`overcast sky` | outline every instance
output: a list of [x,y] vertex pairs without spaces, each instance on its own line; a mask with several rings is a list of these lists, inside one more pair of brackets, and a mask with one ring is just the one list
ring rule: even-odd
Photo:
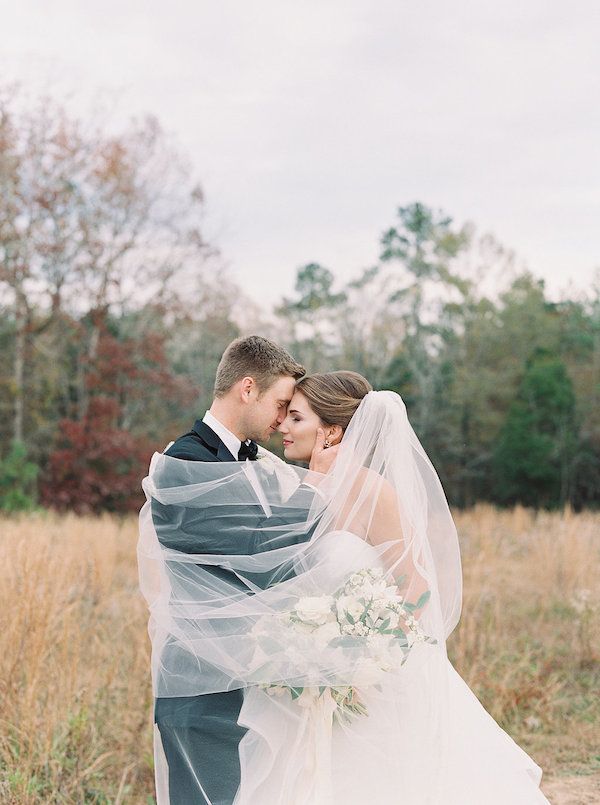
[[544,277],[554,295],[570,281],[585,289],[600,261],[600,3],[529,0],[430,2],[409,0],[260,0],[256,1],[148,0],[0,0],[1,78],[76,88],[80,98],[91,98],[100,90],[118,91],[118,115],[152,111],[190,154],[208,199],[208,231],[222,251],[236,280],[256,299],[269,304],[292,290],[296,267],[313,260],[323,263],[344,281],[375,261],[380,232],[393,223],[397,206],[419,200],[450,213],[459,224],[468,219],[515,251],[534,273]]

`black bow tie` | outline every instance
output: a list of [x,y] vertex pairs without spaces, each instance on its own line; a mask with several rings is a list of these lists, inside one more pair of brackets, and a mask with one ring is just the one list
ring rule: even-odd
[[251,460],[256,460],[258,451],[258,446],[256,442],[250,440],[249,444],[242,443],[238,454],[238,460],[241,461],[245,460],[247,458]]

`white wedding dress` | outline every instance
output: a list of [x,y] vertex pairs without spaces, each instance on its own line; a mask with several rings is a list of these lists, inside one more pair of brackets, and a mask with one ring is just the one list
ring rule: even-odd
[[[351,732],[331,717],[324,699],[311,708],[302,707],[287,694],[275,696],[257,687],[247,688],[238,722],[249,729],[240,745],[241,784],[233,805],[431,805],[531,805],[549,802],[539,789],[542,770],[490,716],[448,660],[444,650],[426,643],[415,646],[399,677],[393,675],[378,688],[366,689],[363,698],[369,713],[354,722]],[[322,536],[319,549],[327,558],[318,568],[325,574],[340,561],[347,565],[350,556],[355,569],[379,563],[370,546],[350,532],[333,532]]]
[[[172,801],[158,785],[185,770],[189,804],[207,799],[203,792],[211,787],[214,805],[425,805],[534,805],[548,802],[539,789],[541,769],[492,719],[446,658],[446,642],[461,616],[462,576],[458,536],[439,478],[408,420],[403,400],[392,391],[371,391],[361,401],[346,430],[332,469],[313,486],[306,481],[308,471],[263,458],[253,463],[189,461],[155,454],[144,487],[149,504],[141,512],[138,554],[141,587],[150,609],[153,691],[157,700],[243,690],[243,704],[236,721],[248,730],[231,751],[241,774],[213,752],[184,725],[175,724],[177,748],[171,767],[157,734],[157,787],[160,803]],[[390,662],[377,656],[377,639],[353,642],[352,632],[362,636],[381,617],[358,629],[350,608],[343,615],[351,628],[336,622],[334,644],[327,622],[315,625],[302,618],[302,607],[330,608],[337,593],[346,589],[356,570],[379,568],[386,587],[396,588],[418,614],[413,623],[402,613],[414,641],[406,662],[390,649]],[[354,687],[368,712],[340,723],[328,687],[333,679],[338,687]],[[222,719],[224,745],[228,746],[234,713]],[[288,689],[290,685],[309,690],[293,700]],[[205,750],[208,771],[196,757]]]

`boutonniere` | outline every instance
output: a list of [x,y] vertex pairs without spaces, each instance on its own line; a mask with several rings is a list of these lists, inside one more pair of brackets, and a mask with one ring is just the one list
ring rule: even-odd
[[287,464],[275,454],[258,445],[257,460],[260,460],[265,471],[270,475],[275,474],[280,490],[281,497],[284,501],[288,499],[298,487],[300,483],[300,478],[296,467]]
[[265,468],[272,472],[275,470],[276,464],[278,460],[277,456],[272,453],[259,445],[256,460],[262,462]]

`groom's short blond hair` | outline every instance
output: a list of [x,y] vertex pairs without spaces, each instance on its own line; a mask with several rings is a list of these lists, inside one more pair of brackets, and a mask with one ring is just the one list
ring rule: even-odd
[[254,335],[239,338],[230,343],[223,354],[217,369],[214,388],[214,397],[222,397],[241,379],[248,376],[253,378],[257,384],[260,393],[265,392],[280,376],[287,376],[298,379],[305,375],[306,369],[300,364],[284,349],[268,339]]

